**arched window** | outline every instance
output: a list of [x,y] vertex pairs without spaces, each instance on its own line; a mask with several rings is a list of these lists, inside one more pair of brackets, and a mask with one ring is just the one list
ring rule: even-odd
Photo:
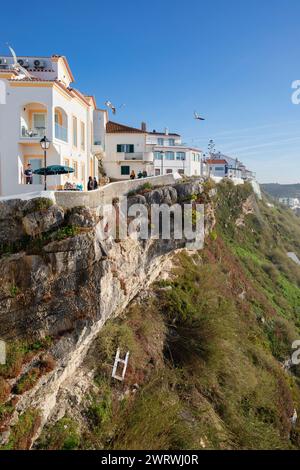
[[54,112],[55,118],[55,138],[61,140],[65,142],[68,142],[68,116],[66,112],[60,107],[56,107]]

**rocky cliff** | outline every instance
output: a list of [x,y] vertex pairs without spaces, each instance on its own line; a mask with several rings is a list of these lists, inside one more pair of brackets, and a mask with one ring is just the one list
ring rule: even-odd
[[[100,235],[100,226],[103,222],[96,212],[83,207],[67,211],[48,200],[37,199],[29,201],[11,200],[0,203],[0,338],[8,342],[8,363],[0,368],[1,379],[0,408],[0,417],[3,445],[10,447],[30,447],[54,409],[62,384],[75,374],[93,341],[107,319],[118,315],[140,291],[153,282],[170,262],[170,253],[185,247],[186,240],[140,240],[136,237],[119,240],[108,237],[105,241]],[[128,206],[138,201],[148,208],[152,202],[163,204],[183,203],[191,200],[206,203],[206,232],[210,231],[215,222],[210,198],[212,194],[210,186],[202,181],[195,180],[159,189],[149,187],[130,197]],[[22,440],[11,436],[11,426],[17,430],[21,419],[28,421],[27,438]]]

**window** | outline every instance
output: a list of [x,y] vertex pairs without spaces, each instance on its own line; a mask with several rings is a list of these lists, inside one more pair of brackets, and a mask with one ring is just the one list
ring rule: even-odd
[[121,175],[130,175],[130,166],[121,166]]
[[178,173],[181,175],[184,175],[184,170],[182,169],[178,169]]
[[46,114],[38,113],[34,113],[33,116],[33,128],[36,133],[41,137],[45,135],[46,123]]
[[160,170],[161,169],[155,169],[155,176],[160,176],[160,172],[161,174]]
[[166,160],[173,160],[175,159],[174,154],[174,152],[166,152],[165,155]]
[[162,138],[158,138],[157,142],[158,140],[158,145],[159,145],[163,146],[164,144],[164,139]]
[[82,121],[81,123],[81,149],[84,150],[85,150],[85,125]]
[[73,146],[76,147],[77,147],[77,119],[74,115],[72,119],[73,133]]
[[162,158],[163,154],[160,152],[154,152],[154,156],[155,160],[162,160]]
[[169,140],[168,143],[169,141],[169,146],[174,146],[175,144],[175,139],[171,138],[173,139],[169,139]]
[[173,170],[171,169],[166,169],[166,174],[172,174],[173,172]]
[[117,144],[117,152],[120,153],[134,153],[134,145],[132,144]]
[[176,155],[176,160],[182,160],[182,161],[186,159],[186,155],[185,152],[177,152]]
[[224,171],[224,167],[217,167],[216,165],[215,170],[216,171]]

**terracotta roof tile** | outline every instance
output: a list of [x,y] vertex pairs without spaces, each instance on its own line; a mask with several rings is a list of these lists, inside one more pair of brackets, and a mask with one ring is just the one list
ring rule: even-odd
[[206,163],[213,165],[214,164],[227,164],[227,161],[223,159],[210,159],[206,160]]
[[139,133],[146,134],[148,133],[140,129],[128,126],[114,122],[110,121],[106,124],[106,132],[109,133]]

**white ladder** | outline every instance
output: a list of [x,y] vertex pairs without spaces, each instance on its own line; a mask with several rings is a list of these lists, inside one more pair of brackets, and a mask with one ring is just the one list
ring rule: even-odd
[[[129,355],[129,350],[126,354],[125,359],[121,359],[120,356],[120,348],[118,348],[116,354],[115,360],[112,372],[112,378],[114,378],[120,381],[123,381],[125,377],[127,367],[128,363]],[[123,364],[123,368],[122,375],[117,375],[117,371],[118,367],[119,364]]]

